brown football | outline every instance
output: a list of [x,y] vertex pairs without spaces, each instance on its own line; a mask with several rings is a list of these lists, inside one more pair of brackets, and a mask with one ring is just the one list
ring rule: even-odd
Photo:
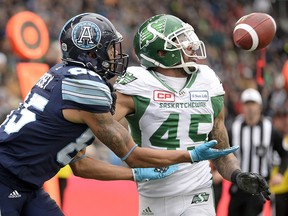
[[274,37],[276,32],[276,22],[269,14],[256,12],[244,16],[239,19],[236,23],[233,33],[233,40],[235,45],[240,48],[245,50],[250,51],[256,50],[264,48],[270,44]]

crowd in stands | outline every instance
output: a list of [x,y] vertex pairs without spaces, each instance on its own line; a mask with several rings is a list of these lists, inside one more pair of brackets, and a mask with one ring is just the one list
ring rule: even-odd
[[[6,24],[11,17],[19,12],[29,10],[40,16],[46,23],[50,38],[50,47],[45,57],[35,60],[53,66],[59,59],[58,35],[66,20],[82,12],[94,12],[104,15],[111,21],[124,37],[124,49],[130,56],[130,65],[137,65],[137,60],[133,52],[132,45],[133,38],[138,25],[153,15],[165,13],[174,15],[191,24],[199,38],[205,43],[207,54],[207,64],[216,71],[217,75],[221,78],[225,90],[226,120],[228,130],[233,120],[241,111],[240,95],[243,90],[250,87],[259,89],[263,99],[263,111],[266,116],[277,117],[280,112],[282,120],[283,118],[281,110],[286,112],[284,116],[287,117],[288,103],[288,89],[282,71],[288,55],[288,27],[287,23],[288,15],[288,1],[268,0],[203,0],[199,1],[183,0],[134,0],[58,0],[0,0],[0,123],[5,119],[6,115],[22,101],[16,70],[16,64],[24,60],[18,57],[13,51],[6,36]],[[256,78],[257,68],[257,61],[261,55],[261,51],[248,52],[239,49],[233,43],[232,34],[235,23],[240,17],[253,12],[264,12],[270,14],[275,20],[277,24],[277,31],[274,39],[265,51],[265,57],[266,63],[262,72],[264,83],[259,85]],[[121,163],[115,155],[108,155],[95,156],[119,165]],[[286,129],[283,133],[287,133],[288,125],[282,127]],[[98,151],[106,152],[106,149],[102,150],[98,145]],[[93,146],[90,154],[94,153]]]
[[[284,86],[284,79],[282,75],[282,69],[288,55],[288,30],[284,23],[286,15],[283,11],[283,6],[287,8],[285,1],[255,0],[239,0],[235,1],[225,0],[214,1],[210,0],[193,1],[187,0],[167,0],[163,1],[145,0],[130,1],[124,0],[63,0],[59,1],[53,0],[0,0],[0,117],[5,116],[10,109],[16,107],[21,100],[15,70],[15,66],[21,59],[14,54],[5,33],[6,24],[10,17],[21,11],[27,10],[37,13],[45,22],[49,31],[51,46],[57,44],[58,35],[65,21],[76,14],[84,12],[95,12],[103,15],[111,20],[124,37],[124,50],[130,54],[130,65],[136,65],[137,61],[133,53],[132,44],[134,34],[139,24],[153,15],[163,13],[173,14],[192,25],[200,39],[204,41],[206,46],[208,63],[217,73],[224,85],[226,93],[227,123],[229,125],[229,119],[234,117],[240,112],[239,98],[240,92],[247,87],[258,87],[264,100],[264,109],[267,114],[272,116],[277,109],[287,106],[287,90]],[[268,13],[275,18],[277,25],[277,32],[273,41],[266,50],[266,64],[263,71],[264,84],[259,86],[256,81],[257,61],[260,55],[260,51],[247,52],[239,49],[233,44],[232,35],[235,22],[243,15],[256,11]],[[38,61],[53,64],[55,60],[48,55]]]

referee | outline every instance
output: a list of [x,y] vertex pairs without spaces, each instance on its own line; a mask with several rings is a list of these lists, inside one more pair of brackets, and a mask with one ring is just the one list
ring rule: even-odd
[[[287,166],[287,153],[282,145],[282,135],[273,128],[271,119],[262,115],[262,99],[260,94],[256,89],[249,88],[242,92],[241,96],[241,100],[243,111],[233,122],[229,133],[230,145],[239,145],[240,149],[234,153],[239,160],[242,171],[247,172],[251,172],[260,174],[268,180],[269,178],[272,162],[273,150],[277,151],[281,159],[280,169],[279,173],[283,175]],[[262,211],[264,203],[262,197],[259,195],[251,195],[239,189],[233,183],[230,189],[231,200],[230,200],[228,214],[230,216],[244,216],[242,215],[257,216]]]

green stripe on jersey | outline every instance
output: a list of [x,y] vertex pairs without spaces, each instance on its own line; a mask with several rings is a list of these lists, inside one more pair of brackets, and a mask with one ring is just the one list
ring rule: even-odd
[[212,106],[214,111],[214,118],[216,118],[220,112],[223,106],[224,102],[224,96],[222,95],[219,96],[211,97]]
[[[149,72],[157,79],[160,83],[171,91],[175,93],[177,93],[177,91],[173,89],[173,88],[168,85],[163,81],[159,78],[155,72],[155,71],[150,70]],[[197,72],[194,72],[187,81],[185,85],[181,90],[181,91],[185,88],[190,88],[195,81],[195,80],[197,76]]]
[[132,97],[135,105],[135,114],[127,116],[126,117],[128,121],[130,126],[131,134],[136,144],[137,143],[140,147],[142,143],[141,140],[141,131],[139,125],[139,121],[143,115],[148,106],[149,106],[150,100],[151,99],[139,96],[134,96]]

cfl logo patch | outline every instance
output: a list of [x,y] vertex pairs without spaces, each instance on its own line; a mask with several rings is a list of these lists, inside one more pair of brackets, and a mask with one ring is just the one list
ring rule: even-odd
[[154,91],[153,92],[153,100],[159,102],[175,102],[175,94],[172,93],[167,91],[160,90],[156,90]]

